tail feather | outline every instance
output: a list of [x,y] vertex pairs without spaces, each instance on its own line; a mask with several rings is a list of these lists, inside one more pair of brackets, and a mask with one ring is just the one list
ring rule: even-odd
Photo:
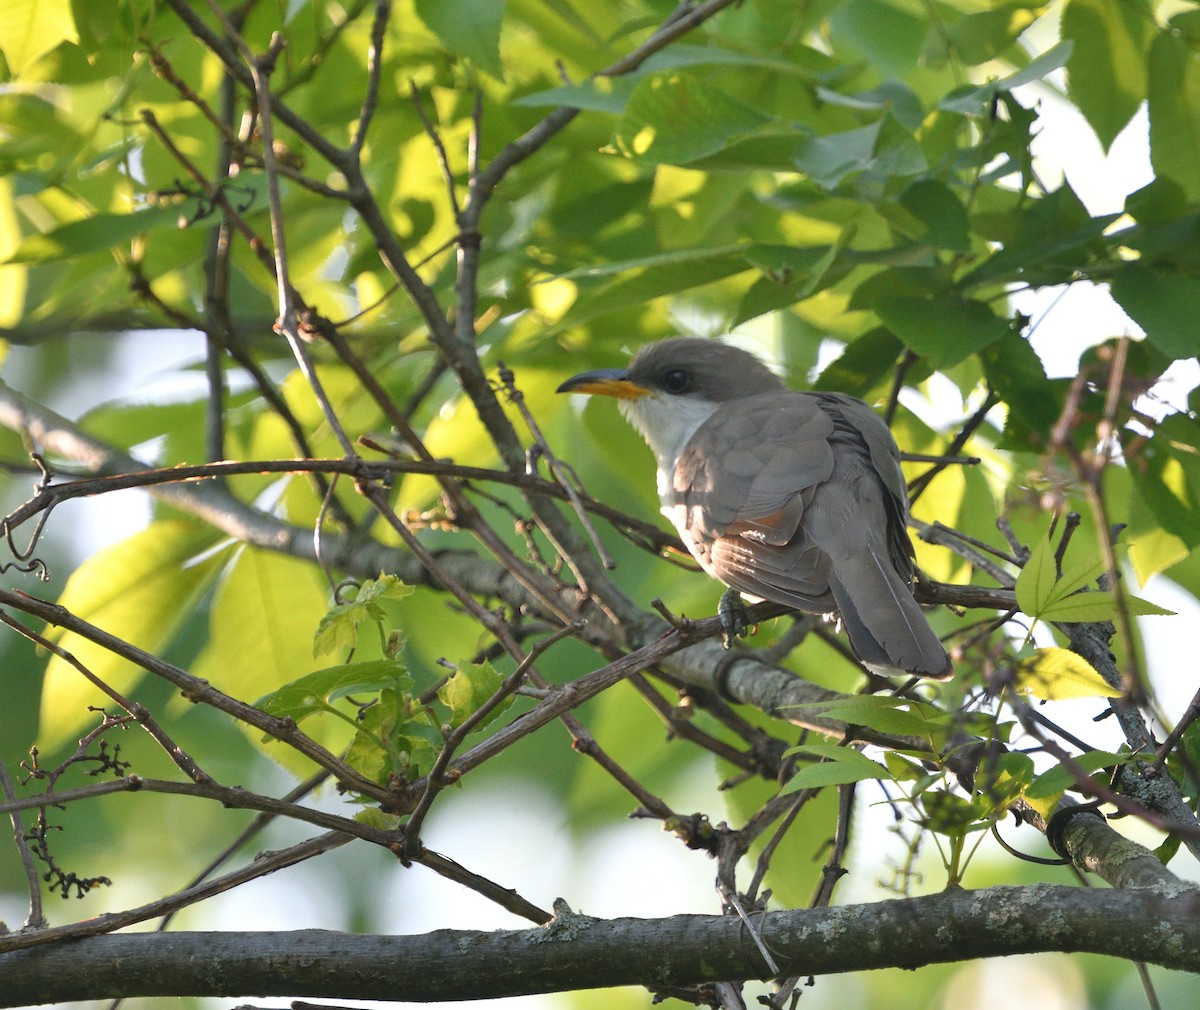
[[830,578],[830,585],[850,641],[862,661],[869,667],[887,671],[902,671],[936,679],[948,679],[953,673],[949,657],[908,587],[891,565],[869,549],[837,560]]

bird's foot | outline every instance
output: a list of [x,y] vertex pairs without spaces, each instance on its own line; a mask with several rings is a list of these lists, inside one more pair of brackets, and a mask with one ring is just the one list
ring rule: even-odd
[[735,638],[745,637],[754,626],[749,610],[738,591],[730,587],[723,594],[718,603],[717,612],[722,628],[722,642],[724,650],[730,649]]

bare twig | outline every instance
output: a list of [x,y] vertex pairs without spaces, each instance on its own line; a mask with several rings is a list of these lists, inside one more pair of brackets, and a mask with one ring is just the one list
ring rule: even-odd
[[[29,898],[29,909],[24,925],[25,930],[45,928],[48,924],[44,912],[39,876],[29,845],[23,822],[18,810],[12,809],[9,813],[12,826],[14,843],[18,851],[26,879]],[[0,784],[6,803],[11,804],[17,800],[13,782],[4,761],[0,757]]]

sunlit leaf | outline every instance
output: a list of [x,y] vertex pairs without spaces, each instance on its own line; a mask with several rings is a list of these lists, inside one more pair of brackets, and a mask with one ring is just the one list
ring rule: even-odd
[[1148,101],[1150,124],[1150,155],[1155,172],[1179,184],[1193,201],[1200,197],[1200,66],[1188,35],[1200,21],[1200,12],[1188,11],[1173,17],[1169,23],[1172,30],[1157,33],[1151,46],[1148,68]]
[[119,246],[155,228],[176,227],[180,216],[179,208],[149,208],[135,213],[125,214],[98,214],[60,226],[48,232],[31,235],[24,239],[7,262],[14,263],[30,263],[45,262],[79,256]]
[[327,655],[340,649],[352,648],[356,644],[360,625],[367,619],[381,624],[387,616],[378,604],[383,599],[402,599],[413,593],[413,587],[406,585],[395,576],[381,573],[378,579],[365,581],[358,587],[353,600],[333,607],[321,620],[314,636],[313,653],[314,657]]
[[1054,647],[1036,649],[1034,655],[1021,661],[1015,671],[1014,679],[1017,690],[1044,700],[1060,700],[1091,697],[1119,697],[1123,691],[1107,683],[1088,661],[1070,650]]
[[1061,20],[1062,36],[1075,42],[1072,55],[1067,64],[1068,94],[1087,119],[1106,150],[1132,117],[1147,95],[1147,62],[1150,44],[1155,34],[1152,10],[1140,0],[1071,0],[1065,6]]
[[628,157],[651,163],[685,164],[723,149],[740,139],[754,134],[771,121],[771,117],[730,97],[706,82],[699,75],[670,71],[646,77],[633,91],[615,133],[615,142],[618,149]]
[[[188,519],[162,520],[89,558],[73,572],[58,602],[71,613],[147,651],[154,652],[171,641],[226,559],[226,551],[210,551],[220,538],[216,530]],[[86,710],[87,705],[113,706],[113,702],[86,681],[71,665],[53,655],[46,668],[38,737],[40,745],[50,748],[66,741],[93,717]],[[146,673],[140,667],[77,634],[49,628],[46,634],[99,678],[127,696]]]
[[[457,728],[478,711],[500,688],[503,678],[488,662],[480,663],[462,663],[438,691],[438,697],[450,710],[449,724],[453,728]],[[497,706],[477,728],[481,728],[504,711],[512,701],[511,696]]]
[[244,697],[259,697],[312,669],[312,634],[326,611],[327,591],[318,572],[312,565],[275,553],[245,546],[241,550],[216,590],[210,613],[211,637],[200,664],[201,673],[222,689]]
[[63,42],[78,40],[70,0],[0,0],[0,48],[10,68],[19,75],[26,67]]
[[927,738],[930,734],[944,732],[948,721],[945,713],[934,706],[911,699],[903,699],[884,696],[860,696],[833,703],[816,703],[796,707],[809,713],[839,720],[853,726],[863,726],[884,734],[905,735]]

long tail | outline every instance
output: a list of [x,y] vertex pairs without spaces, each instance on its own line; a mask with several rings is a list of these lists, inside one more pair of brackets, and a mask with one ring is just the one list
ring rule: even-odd
[[850,641],[858,656],[868,667],[887,672],[902,671],[933,679],[949,679],[953,674],[951,661],[910,590],[887,559],[882,559],[869,549],[838,560],[830,577],[830,585]]

